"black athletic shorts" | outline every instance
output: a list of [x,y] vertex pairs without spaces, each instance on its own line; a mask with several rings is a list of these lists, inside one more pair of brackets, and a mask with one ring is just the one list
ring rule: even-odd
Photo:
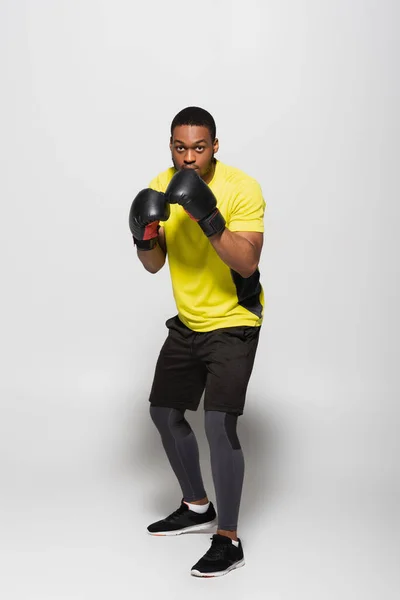
[[204,409],[222,411],[239,415],[243,413],[247,387],[253,367],[261,327],[240,326],[221,328],[208,332],[195,332],[187,327],[176,316],[165,321],[169,331],[168,336],[159,354],[149,400],[152,405],[181,409],[197,410],[203,392],[205,389]]

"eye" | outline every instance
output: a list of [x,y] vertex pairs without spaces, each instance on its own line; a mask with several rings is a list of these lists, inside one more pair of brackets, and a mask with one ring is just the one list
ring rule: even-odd
[[203,146],[199,146],[195,149],[199,152],[202,152],[205,148]]
[[175,150],[179,152],[180,152],[184,150],[184,147],[182,146],[175,146]]

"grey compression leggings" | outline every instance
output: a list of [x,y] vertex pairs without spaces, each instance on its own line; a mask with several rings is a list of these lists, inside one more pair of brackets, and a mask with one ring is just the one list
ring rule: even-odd
[[[218,529],[235,531],[237,526],[244,473],[244,460],[242,451],[236,431],[237,415],[216,411],[205,411],[205,428],[210,450],[212,475],[215,489],[218,518]],[[150,411],[151,416],[161,436],[163,445],[172,468],[180,484],[184,500],[188,502],[201,499],[206,496],[200,468],[198,445],[193,431],[184,416],[184,411],[171,408],[151,406]]]

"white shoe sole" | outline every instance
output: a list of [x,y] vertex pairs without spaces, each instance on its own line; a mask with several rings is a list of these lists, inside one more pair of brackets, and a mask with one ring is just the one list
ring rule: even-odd
[[169,531],[163,532],[147,532],[151,535],[156,536],[175,536],[183,534],[190,533],[207,532],[213,529],[217,524],[217,518],[209,522],[197,525],[191,526],[178,530]]
[[211,573],[201,573],[200,571],[196,570],[195,569],[191,570],[191,575],[195,576],[196,577],[209,578],[221,576],[225,575],[232,571],[245,565],[245,560],[243,559],[239,561],[224,571]]

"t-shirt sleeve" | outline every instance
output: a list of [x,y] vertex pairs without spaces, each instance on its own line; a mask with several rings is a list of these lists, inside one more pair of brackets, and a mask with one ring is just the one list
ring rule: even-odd
[[161,188],[159,178],[160,177],[156,176],[150,182],[148,187],[156,191],[161,191]]
[[227,220],[227,225],[230,231],[240,231],[264,232],[264,216],[266,205],[260,185],[255,180],[240,187],[232,202],[230,213]]

